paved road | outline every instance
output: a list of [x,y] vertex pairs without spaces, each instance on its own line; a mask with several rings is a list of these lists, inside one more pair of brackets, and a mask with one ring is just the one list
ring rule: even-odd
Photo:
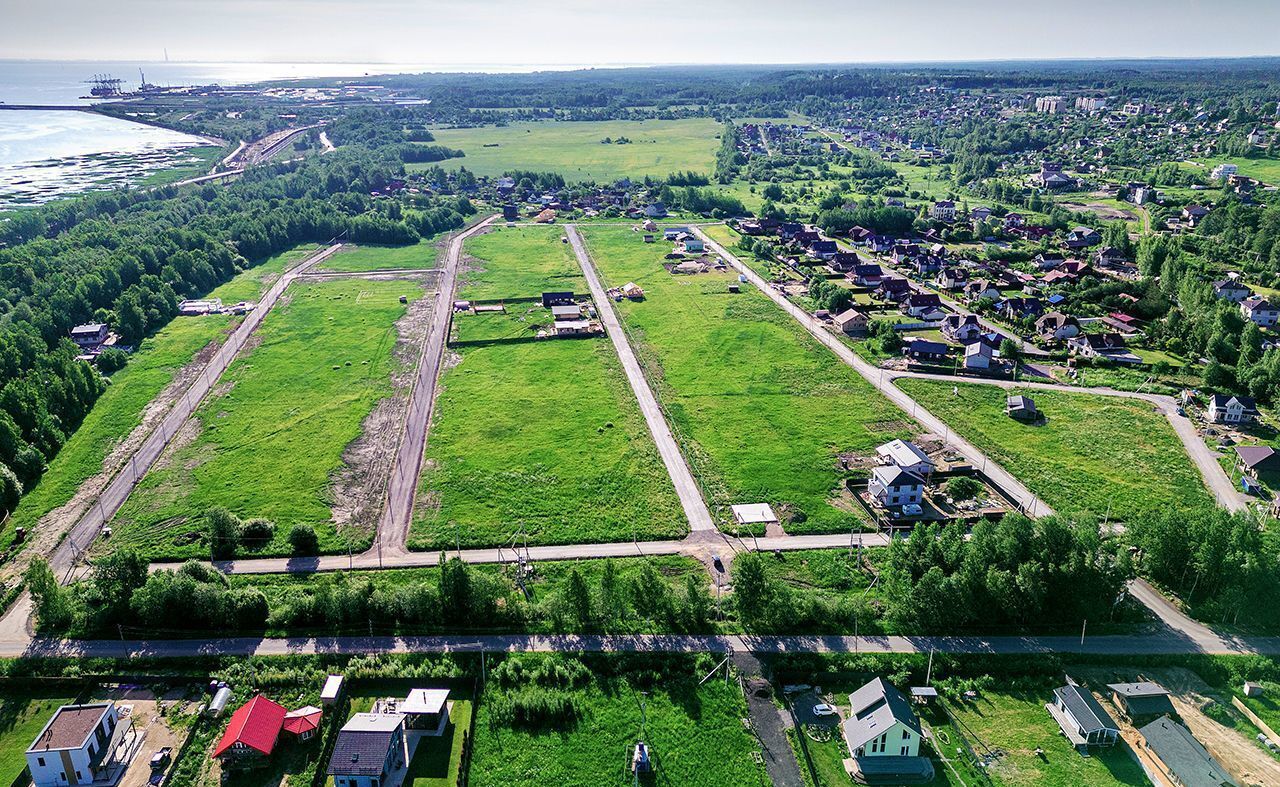
[[1248,510],[1249,500],[1237,488],[1219,463],[1214,453],[1199,435],[1193,422],[1184,415],[1180,415],[1178,402],[1171,396],[1106,388],[1089,388],[1053,383],[1046,383],[1024,380],[1018,382],[976,377],[963,377],[915,372],[889,371],[885,376],[891,380],[906,378],[934,380],[952,383],[972,383],[997,386],[1007,389],[1045,390],[1075,394],[1097,395],[1146,401],[1163,413],[1176,433],[1186,452],[1198,469],[1206,486],[1222,506],[1233,512]]
[[575,225],[565,225],[566,232],[597,306],[599,313],[639,405],[693,531],[716,530],[716,526],[694,478],[666,421],[663,413],[646,379],[630,344]]
[[923,425],[926,429],[939,435],[972,464],[998,483],[1032,516],[1041,516],[1053,513],[1052,509],[1009,473],[966,440],[951,432],[950,427],[889,381],[886,371],[874,366],[859,356],[826,328],[824,324],[796,305],[730,252],[708,236],[699,227],[693,226],[692,231],[702,238],[708,247],[714,250],[842,360],[861,375],[902,411]]
[[109,483],[90,510],[73,526],[50,558],[50,565],[59,576],[65,576],[72,568],[76,560],[88,547],[125,502],[135,486],[160,456],[170,441],[232,362],[282,294],[294,280],[338,250],[342,244],[334,244],[313,255],[302,263],[280,276],[207,364],[202,372],[176,402],[164,420],[148,437]]
[[432,313],[429,331],[423,343],[416,379],[405,418],[403,435],[390,474],[387,493],[374,544],[369,551],[372,556],[385,558],[386,553],[402,553],[407,551],[408,530],[434,405],[437,381],[444,354],[447,330],[463,243],[468,237],[485,229],[495,217],[491,216],[454,236],[449,245]]

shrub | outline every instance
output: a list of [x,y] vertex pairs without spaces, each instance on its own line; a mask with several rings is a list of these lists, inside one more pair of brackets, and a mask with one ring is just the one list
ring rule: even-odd
[[303,556],[316,555],[319,549],[318,538],[313,527],[308,524],[299,523],[292,526],[289,535],[289,543],[295,555]]
[[214,507],[205,514],[208,528],[207,533],[210,548],[211,558],[215,560],[228,559],[234,557],[236,547],[240,538],[241,523],[238,517],[223,507]]
[[982,492],[982,484],[974,478],[966,476],[962,476],[951,479],[947,483],[947,492],[954,500],[961,501],[972,499]]
[[246,521],[242,524],[240,532],[240,540],[246,547],[258,549],[264,546],[274,537],[275,527],[273,522],[264,518],[254,518]]
[[97,366],[102,373],[109,375],[117,371],[125,366],[128,360],[128,354],[119,348],[114,347],[110,347],[105,349],[97,356],[96,361]]

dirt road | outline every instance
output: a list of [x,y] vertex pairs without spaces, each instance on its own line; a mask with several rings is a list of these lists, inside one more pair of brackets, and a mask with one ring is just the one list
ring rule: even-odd
[[716,530],[716,526],[694,478],[673,436],[657,401],[644,376],[638,361],[575,226],[566,224],[566,232],[585,277],[601,318],[640,407],[663,462],[672,481],[692,531]]

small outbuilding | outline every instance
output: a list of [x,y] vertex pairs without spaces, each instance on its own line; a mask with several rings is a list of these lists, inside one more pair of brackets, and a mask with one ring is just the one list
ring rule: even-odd
[[1054,690],[1054,701],[1045,706],[1064,734],[1077,750],[1084,752],[1091,746],[1110,746],[1115,744],[1119,736],[1119,727],[1088,689],[1077,684],[1068,675],[1066,685]]
[[1037,410],[1034,400],[1029,396],[1023,395],[1007,396],[1006,403],[1006,414],[1016,420],[1026,422],[1033,422],[1039,419],[1041,413]]
[[769,504],[765,503],[743,504],[730,506],[735,523],[742,525],[779,523],[779,519]]
[[1164,715],[1177,716],[1176,712],[1171,701],[1169,692],[1163,687],[1153,681],[1141,681],[1130,683],[1108,684],[1107,688],[1111,690],[1113,701],[1133,721],[1157,718]]
[[322,705],[331,705],[336,703],[342,694],[344,686],[344,677],[341,675],[328,675],[322,689],[320,697]]

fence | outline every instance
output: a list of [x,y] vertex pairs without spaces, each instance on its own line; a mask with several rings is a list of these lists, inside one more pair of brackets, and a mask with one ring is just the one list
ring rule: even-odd
[[1245,715],[1247,719],[1266,735],[1273,744],[1280,745],[1280,735],[1277,735],[1273,729],[1263,721],[1238,697],[1232,696],[1232,704]]

